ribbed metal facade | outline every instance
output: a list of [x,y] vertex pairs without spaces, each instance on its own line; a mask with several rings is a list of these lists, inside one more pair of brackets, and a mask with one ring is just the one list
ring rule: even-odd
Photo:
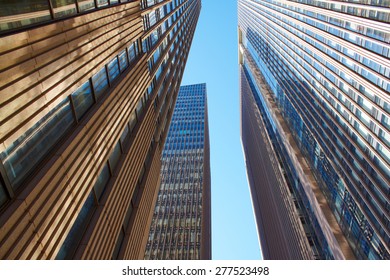
[[[9,14],[1,20],[0,56],[2,62],[0,79],[0,259],[143,259],[148,233],[159,184],[160,158],[201,6],[201,0],[176,0],[172,1],[88,1],[66,2],[68,6],[49,5],[50,17],[34,20],[35,16],[42,15],[45,4],[26,7],[5,1],[0,4],[2,12]],[[58,12],[72,10],[67,14]],[[11,22],[4,24],[4,18]]]
[[144,259],[195,260],[200,259],[211,259],[210,174],[208,125],[206,84],[196,84],[181,87],[178,96],[162,157],[161,178],[161,183],[151,226]]
[[315,245],[317,258],[390,259],[390,133],[390,78],[390,10],[389,1],[260,1],[238,0],[241,73],[251,86],[251,92],[264,121],[269,123],[267,134],[278,155],[280,164],[291,190],[291,196],[301,217],[305,217],[304,226],[310,225],[310,243]]

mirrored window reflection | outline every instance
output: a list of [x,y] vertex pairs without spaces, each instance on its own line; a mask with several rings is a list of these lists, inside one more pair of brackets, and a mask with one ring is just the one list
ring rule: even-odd
[[50,150],[56,143],[68,130],[74,122],[74,118],[72,112],[69,99],[66,99],[54,108],[38,122],[33,127],[28,130],[3,152],[0,153],[0,157],[3,162],[5,170],[11,183],[14,187],[18,185],[32,169]]
[[21,4],[20,1],[10,0],[1,0],[0,19],[0,31],[12,29],[21,27],[32,24],[37,23],[44,21],[50,20],[51,18],[48,2],[47,0],[32,0],[28,1],[28,4]]
[[77,1],[79,9],[80,12],[90,10],[95,8],[95,1],[93,0],[79,0]]
[[53,8],[54,16],[56,18],[62,17],[74,14],[76,14],[77,11],[76,8],[75,0],[50,0]]
[[98,100],[101,96],[104,90],[108,87],[108,83],[106,69],[104,66],[100,71],[93,76],[92,77],[92,82],[95,95]]
[[131,63],[134,59],[135,61],[136,55],[136,46],[137,45],[133,44],[129,46],[128,51],[129,60]]
[[89,80],[80,87],[71,95],[74,106],[75,112],[76,110],[77,119],[80,120],[81,118],[86,112],[94,103],[94,101],[90,84]]
[[118,57],[119,57],[119,61],[120,71],[123,72],[128,66],[128,61],[127,56],[126,49],[124,50],[120,53]]
[[110,81],[111,82],[119,75],[120,71],[119,72],[118,58],[116,57],[111,61],[109,62],[108,67],[108,73]]
[[108,4],[108,0],[97,0],[97,6],[100,7],[107,6]]

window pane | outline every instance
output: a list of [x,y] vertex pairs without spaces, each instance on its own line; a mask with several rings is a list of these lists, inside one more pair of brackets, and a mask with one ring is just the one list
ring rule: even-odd
[[7,173],[9,179],[14,187],[21,181],[50,150],[57,142],[68,130],[74,122],[74,118],[72,112],[69,99],[65,99],[38,122],[21,136],[10,146],[4,151],[0,155]]
[[119,141],[118,141],[109,159],[111,169],[113,172],[116,168],[118,164],[121,154],[120,144]]
[[128,125],[126,125],[123,132],[122,133],[121,137],[120,138],[122,145],[124,146],[126,145],[129,138],[129,129]]
[[81,118],[89,108],[93,105],[94,101],[90,84],[89,80],[81,86],[71,95],[75,109],[78,120],[82,119]]
[[128,66],[128,63],[126,50],[123,50],[119,55],[119,59],[120,69],[122,73]]
[[135,112],[133,112],[130,117],[129,125],[130,129],[131,132],[134,128],[137,122],[136,116]]
[[55,18],[62,17],[69,15],[75,14],[76,13],[76,9],[75,0],[51,0],[54,12],[54,16]]
[[104,90],[108,87],[108,83],[106,71],[105,67],[104,66],[101,70],[92,77],[92,82],[96,98],[99,98],[102,94]]
[[95,4],[94,0],[78,0],[79,11],[84,11],[88,10],[93,9],[95,8]]
[[97,0],[98,7],[107,6],[108,4],[108,0]]
[[128,51],[129,60],[131,63],[134,59],[135,60],[136,57],[135,44],[133,44],[129,46]]
[[136,109],[136,111],[138,119],[140,118],[143,110],[143,102],[142,98],[141,98],[138,103]]
[[88,197],[83,206],[65,240],[58,253],[56,257],[57,260],[66,259],[72,259],[77,247],[83,236],[84,232],[88,225],[93,213],[95,208],[93,193],[91,192]]
[[119,75],[119,71],[118,60],[116,56],[108,65],[108,70],[109,78],[111,82]]
[[2,23],[0,23],[0,30],[7,30],[24,26],[44,21],[50,20],[51,18],[48,2],[47,0],[30,0],[27,4],[23,4],[19,1],[11,0],[7,0],[5,1],[1,1],[0,17],[2,18]]
[[107,164],[105,164],[97,179],[97,180],[94,186],[94,189],[97,200],[100,201],[105,190],[105,188],[110,178],[110,172]]

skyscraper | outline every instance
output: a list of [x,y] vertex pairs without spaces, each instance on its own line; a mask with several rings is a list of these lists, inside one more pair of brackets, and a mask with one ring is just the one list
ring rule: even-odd
[[210,163],[207,107],[206,84],[197,84],[179,87],[180,89],[162,156],[161,183],[154,212],[145,254],[145,259],[180,259],[184,260],[211,259],[211,232]]
[[13,1],[2,1],[0,5],[0,55],[1,59],[0,90],[0,259],[143,259],[148,233],[158,189],[161,154],[201,6],[201,0],[129,1],[122,0],[74,1],[27,1],[30,5]]
[[239,45],[241,82],[242,140],[246,158],[247,170],[264,258],[377,259],[390,259],[390,253],[390,106],[390,16],[389,1],[267,1],[239,0]]

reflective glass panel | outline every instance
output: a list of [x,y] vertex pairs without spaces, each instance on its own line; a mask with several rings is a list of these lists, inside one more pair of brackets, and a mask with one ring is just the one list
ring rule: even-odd
[[54,13],[54,17],[58,18],[59,17],[63,17],[69,15],[75,14],[76,12],[76,7],[75,0],[49,0],[51,1]]
[[108,87],[108,83],[106,69],[104,66],[100,71],[93,76],[92,77],[92,81],[94,92],[96,96],[97,100],[100,97],[104,90]]
[[109,62],[108,66],[108,70],[109,78],[111,82],[119,75],[120,71],[119,72],[118,58],[116,57],[110,62]]
[[47,0],[31,0],[24,4],[20,3],[20,1],[10,0],[1,0],[0,19],[0,30],[7,30],[24,26],[44,21],[50,20],[51,18],[49,8],[49,4]]
[[65,99],[47,114],[31,128],[22,135],[11,145],[4,151],[0,153],[0,157],[3,163],[9,179],[14,188],[22,181],[25,177],[50,150],[57,142],[68,130],[74,122],[74,118],[72,112],[69,99]]
[[78,120],[82,119],[81,118],[85,113],[94,103],[94,101],[90,84],[89,80],[80,87],[71,95],[76,113]]

